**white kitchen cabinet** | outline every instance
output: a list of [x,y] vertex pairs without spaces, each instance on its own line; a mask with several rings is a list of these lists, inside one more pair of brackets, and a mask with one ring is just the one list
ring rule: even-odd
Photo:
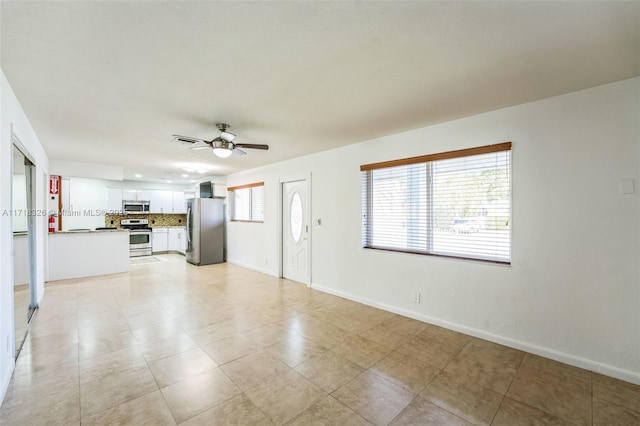
[[122,199],[125,200],[137,200],[137,190],[135,189],[128,189],[124,188],[126,189],[122,189]]
[[174,212],[173,207],[173,191],[163,190],[161,192],[160,190],[161,200],[161,209],[160,213],[169,214],[167,213],[172,213]]
[[[142,194],[143,198],[138,198],[141,200],[145,200],[150,202],[150,208],[149,213],[162,213],[162,192],[164,191],[158,190],[145,190]],[[138,191],[138,196],[140,196],[140,191]]]
[[186,213],[185,198],[185,193],[181,191],[175,191],[172,193],[173,203],[173,213]]
[[[155,197],[157,192],[159,192],[160,191],[152,190],[145,190],[137,189],[136,192],[136,199],[142,201],[150,201]],[[159,200],[159,193],[158,195],[158,202]]]
[[164,252],[168,251],[168,242],[169,228],[157,227],[158,228],[153,228],[152,233],[152,253]]
[[122,211],[123,190],[120,188],[106,188],[106,208],[107,212],[112,213]]
[[168,250],[171,251],[175,252],[179,252],[180,246],[179,232],[181,228],[174,227],[168,229]]
[[179,240],[179,250],[178,250],[182,255],[186,254],[186,228],[179,228],[178,236]]

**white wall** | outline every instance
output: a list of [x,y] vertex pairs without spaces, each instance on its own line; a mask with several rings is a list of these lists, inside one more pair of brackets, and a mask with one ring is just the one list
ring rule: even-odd
[[[35,178],[36,210],[46,210],[46,195],[49,163],[47,156],[3,73],[0,71],[0,212],[11,210],[12,196],[12,180],[11,167],[12,151],[11,128],[36,164]],[[0,214],[0,398],[4,397],[14,366],[13,284],[12,272],[13,268],[12,253],[13,234],[12,229],[12,219],[10,215]],[[44,282],[46,259],[47,215],[37,216],[35,234],[37,251],[36,256],[37,267],[36,278],[37,299],[41,301],[44,291]]]
[[[322,226],[312,226],[312,287],[366,303],[636,383],[640,383],[640,211],[639,192],[624,195],[619,192],[619,179],[631,178],[639,188],[640,138],[640,78],[636,78],[353,145],[228,176],[228,186],[265,181],[265,224],[231,222],[228,227],[228,257],[231,262],[276,275],[278,271],[278,178],[312,173],[312,219],[322,219]],[[513,141],[512,161],[513,169],[512,265],[507,267],[477,262],[368,250],[360,248],[361,186],[359,165],[370,163],[503,142]],[[414,291],[421,291],[422,301],[418,304],[411,302]]]

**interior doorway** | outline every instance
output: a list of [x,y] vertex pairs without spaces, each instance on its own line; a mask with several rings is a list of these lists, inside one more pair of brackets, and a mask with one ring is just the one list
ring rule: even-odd
[[13,237],[12,243],[13,253],[13,283],[14,293],[13,308],[14,316],[15,358],[19,355],[27,335],[29,324],[37,307],[35,273],[36,268],[35,245],[35,205],[35,166],[32,159],[16,137],[12,135],[13,148],[12,157],[12,203],[11,210]]
[[281,191],[282,197],[281,214],[282,218],[281,235],[282,246],[281,255],[282,277],[309,285],[311,281],[311,249],[310,216],[310,194],[308,178],[281,180]]

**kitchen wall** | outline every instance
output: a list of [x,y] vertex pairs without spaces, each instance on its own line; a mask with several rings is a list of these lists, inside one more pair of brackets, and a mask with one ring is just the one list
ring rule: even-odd
[[[12,216],[7,213],[11,210],[12,198],[12,176],[11,172],[12,144],[11,135],[13,131],[36,164],[35,181],[36,210],[46,210],[49,160],[7,80],[3,72],[0,72],[0,401],[4,397],[14,366],[13,279],[12,245],[13,241]],[[44,294],[44,278],[46,274],[47,224],[47,215],[37,215],[35,235],[36,241],[36,291],[39,302]]]
[[[311,175],[312,247],[312,287],[415,318],[640,384],[640,202],[638,197],[640,153],[640,78],[637,78],[389,136],[232,175],[226,179],[229,186],[265,181],[265,223],[230,222],[228,226],[228,261],[274,275],[278,273],[279,178]],[[512,220],[512,266],[361,249],[361,183],[359,165],[497,143],[512,140],[513,211]],[[635,193],[621,194],[621,179],[634,179]],[[413,293],[419,291],[423,297],[420,303],[413,303]]]

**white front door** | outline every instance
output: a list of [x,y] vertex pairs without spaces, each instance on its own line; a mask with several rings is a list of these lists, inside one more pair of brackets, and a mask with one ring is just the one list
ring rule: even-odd
[[306,179],[282,183],[282,215],[283,219],[282,224],[282,259],[283,277],[295,281],[308,284],[310,280],[309,267],[309,226],[308,219],[309,215],[308,208],[308,181]]

